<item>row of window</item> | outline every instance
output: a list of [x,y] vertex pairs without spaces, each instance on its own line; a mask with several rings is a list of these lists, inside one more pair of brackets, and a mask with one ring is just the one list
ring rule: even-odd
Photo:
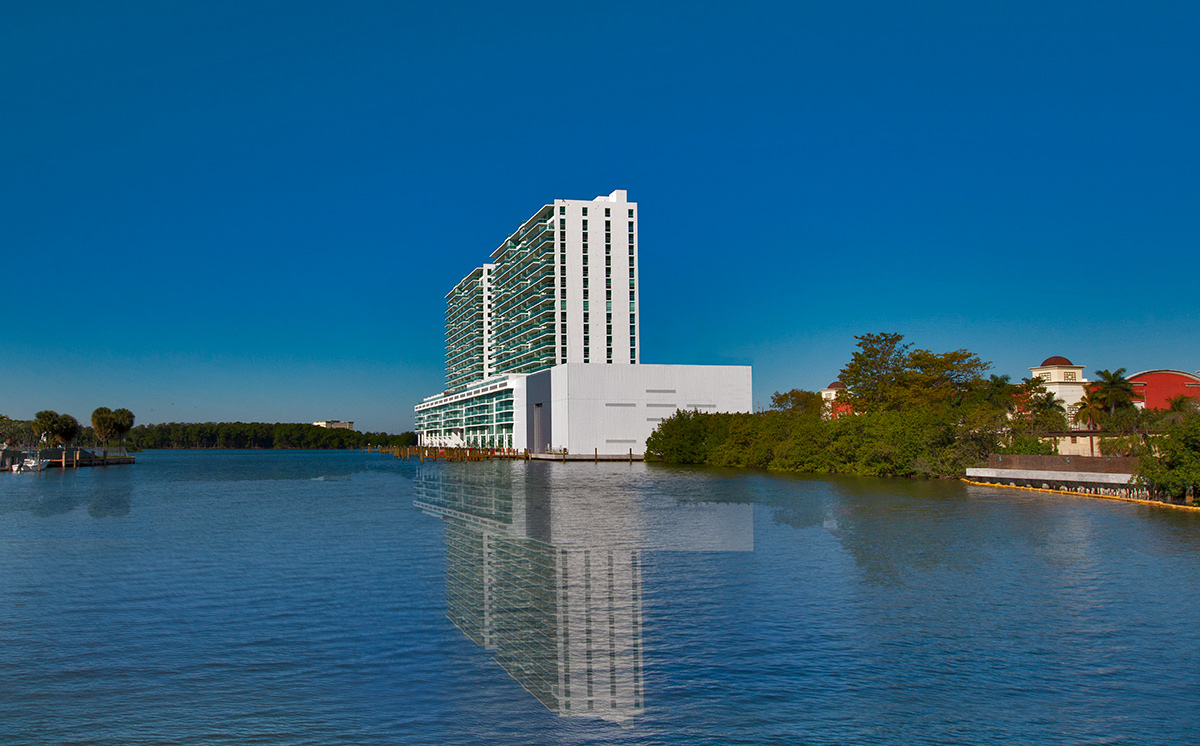
[[[566,205],[559,205],[559,216],[566,216]],[[605,217],[611,217],[611,208],[604,208]],[[634,218],[634,209],[630,208],[628,211],[628,218]],[[582,207],[582,213],[584,216],[588,216],[588,207]]]

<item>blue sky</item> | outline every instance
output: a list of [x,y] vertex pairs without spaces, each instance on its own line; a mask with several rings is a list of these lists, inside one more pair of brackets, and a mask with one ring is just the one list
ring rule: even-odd
[[1016,379],[1053,353],[1095,368],[1200,368],[1200,312],[1194,295],[1200,270],[1200,6],[1192,3],[491,3],[111,2],[97,4],[41,2],[7,7],[0,33],[0,240],[5,293],[0,340],[0,413],[25,418],[45,407],[87,418],[96,406],[129,407],[140,422],[353,419],[361,430],[410,429],[413,403],[441,388],[443,294],[540,206],[556,198],[587,198],[625,188],[640,207],[641,346],[643,362],[753,364],[756,399],[765,404],[774,390],[824,387],[851,356],[855,333],[899,331],[920,348],[973,350]]

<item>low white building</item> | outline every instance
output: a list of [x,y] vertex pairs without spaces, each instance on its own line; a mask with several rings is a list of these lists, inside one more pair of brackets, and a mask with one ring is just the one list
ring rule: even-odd
[[752,412],[752,369],[748,366],[690,365],[602,365],[569,363],[530,374],[514,374],[490,380],[465,391],[431,397],[416,407],[420,445],[443,447],[511,448],[539,453],[553,453],[643,456],[646,440],[659,423],[679,410],[710,412]]

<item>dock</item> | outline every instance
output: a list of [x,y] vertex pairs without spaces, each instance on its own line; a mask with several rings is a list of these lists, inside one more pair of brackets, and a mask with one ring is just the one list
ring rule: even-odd
[[624,454],[599,454],[597,450],[592,454],[574,454],[563,451],[535,453],[525,449],[491,448],[450,448],[415,446],[408,447],[392,446],[368,446],[364,451],[374,453],[389,454],[399,459],[408,460],[415,457],[421,460],[472,461],[511,460],[573,462],[632,462],[645,460],[643,454],[635,454],[630,450]]
[[[64,449],[44,449],[37,451],[38,457],[46,462],[43,469],[75,469],[83,467],[91,467],[134,464],[136,459],[121,448],[119,455],[107,455],[99,454],[80,448],[68,448]],[[0,469],[6,473],[11,473],[13,464],[22,462],[24,458],[32,456],[34,452],[9,449],[0,452]]]

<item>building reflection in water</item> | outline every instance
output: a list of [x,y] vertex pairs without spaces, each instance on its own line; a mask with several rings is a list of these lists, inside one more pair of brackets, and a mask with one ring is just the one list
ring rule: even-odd
[[444,463],[423,466],[415,476],[418,508],[445,521],[447,617],[470,639],[492,651],[495,659],[519,684],[551,710],[565,716],[585,716],[621,722],[644,711],[642,627],[643,557],[650,551],[749,551],[753,549],[752,505],[739,503],[698,503],[645,494],[623,483],[612,465],[552,464],[542,462]]

